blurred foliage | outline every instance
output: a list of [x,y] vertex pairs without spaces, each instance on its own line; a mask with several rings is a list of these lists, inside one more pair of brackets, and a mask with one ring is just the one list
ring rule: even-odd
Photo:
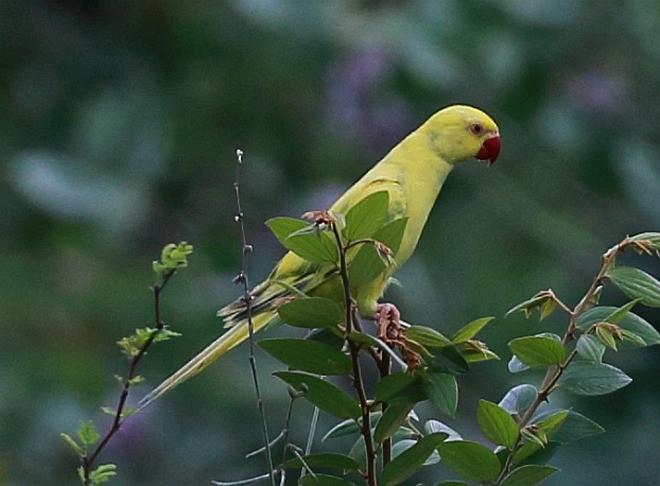
[[[113,342],[151,320],[150,264],[165,242],[187,240],[196,246],[189,270],[175,282],[177,298],[163,302],[164,320],[185,336],[150,353],[141,372],[153,386],[221,331],[214,310],[239,294],[230,279],[239,270],[240,245],[232,218],[234,149],[245,149],[244,208],[255,253],[251,258],[251,281],[265,276],[281,250],[262,222],[271,217],[323,208],[402,137],[440,107],[456,102],[475,104],[492,114],[501,127],[504,149],[494,169],[471,163],[452,174],[428,223],[416,255],[397,275],[404,286],[389,293],[409,319],[453,333],[461,323],[483,314],[499,315],[483,336],[499,355],[507,356],[506,341],[530,331],[522,316],[502,318],[506,308],[549,286],[570,304],[597,270],[599,254],[624,236],[660,226],[660,140],[655,122],[660,118],[660,5],[654,0],[603,2],[596,0],[417,0],[305,2],[301,0],[166,1],[92,0],[0,2],[0,69],[1,252],[7,256],[0,281],[0,482],[7,485],[75,483],[75,459],[58,432],[76,429],[82,416],[106,421],[97,405],[113,405],[118,393],[113,375],[125,368]],[[260,441],[246,355],[239,350],[126,425],[103,460],[118,463],[120,484],[176,484],[240,478],[263,470],[261,459],[242,459]],[[607,429],[606,434],[577,443],[556,457],[562,484],[655,484],[660,474],[653,423],[658,420],[657,348],[616,356],[635,380],[626,390],[603,398],[570,401]],[[474,417],[478,397],[496,401],[509,384],[504,361],[462,379],[458,416]],[[274,431],[284,413],[287,398],[282,385],[268,375],[275,365],[266,355],[259,356]],[[306,426],[302,411],[292,438],[302,440]],[[479,438],[477,430],[461,430],[460,418],[454,426],[466,437]],[[646,312],[645,319],[658,323],[658,312]]]

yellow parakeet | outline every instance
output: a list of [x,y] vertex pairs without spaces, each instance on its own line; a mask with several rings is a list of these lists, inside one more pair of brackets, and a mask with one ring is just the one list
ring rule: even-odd
[[[453,105],[438,111],[402,141],[350,188],[329,209],[345,215],[355,204],[374,193],[386,191],[389,196],[387,221],[405,217],[407,221],[398,250],[393,256],[395,264],[387,267],[376,278],[352,291],[361,315],[372,318],[376,311],[378,299],[382,296],[395,269],[400,268],[413,253],[433,205],[446,178],[456,164],[474,157],[494,163],[500,152],[500,136],[498,126],[487,114],[476,108],[464,105]],[[276,317],[278,304],[293,296],[294,288],[308,295],[321,295],[332,298],[339,285],[336,266],[330,263],[311,263],[289,251],[277,264],[267,279],[253,289],[252,319],[255,332],[263,328]],[[244,303],[241,299],[217,311],[230,330],[213,342],[144,398],[141,403],[143,407],[177,385],[197,374],[229,350],[248,338],[248,326]]]

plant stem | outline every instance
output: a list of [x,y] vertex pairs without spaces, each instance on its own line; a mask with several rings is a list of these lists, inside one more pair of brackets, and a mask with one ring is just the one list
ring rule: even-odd
[[122,387],[115,413],[111,425],[90,455],[82,456],[83,478],[83,485],[88,486],[90,483],[90,475],[96,459],[101,452],[120,428],[123,423],[122,417],[125,407],[131,385],[131,381],[135,377],[137,365],[153,342],[157,335],[164,327],[164,323],[161,318],[160,311],[160,296],[163,289],[176,270],[173,270],[164,276],[160,284],[154,285],[152,289],[154,301],[155,328],[136,354],[131,359],[128,371],[122,382]]
[[[381,350],[381,358],[377,363],[381,380],[390,374],[391,370],[391,356],[385,352]],[[392,460],[392,438],[390,437],[384,439],[382,443],[383,467],[384,467]],[[386,402],[382,402],[382,412],[384,413],[388,406]]]
[[[370,409],[365,390],[363,381],[359,356],[359,346],[347,339],[348,346],[352,363],[353,373],[353,385],[356,390],[360,404],[362,421],[361,430],[365,443],[367,471],[365,480],[369,486],[376,486],[376,456],[370,426]],[[350,292],[346,259],[346,250],[343,245],[342,240],[336,225],[332,222],[330,226],[335,238],[339,250],[340,264],[340,272],[343,288],[346,317],[346,332],[347,336],[356,328],[355,324],[353,320],[353,303]]]
[[[554,299],[570,316],[567,329],[562,339],[562,344],[565,349],[574,338],[574,334],[577,329],[576,324],[578,317],[592,306],[595,295],[607,272],[615,265],[616,256],[629,244],[628,237],[603,254],[601,268],[591,283],[589,288],[577,305],[571,310],[552,294]],[[566,369],[577,355],[577,351],[573,349],[561,364],[550,366],[547,370],[535,399],[517,424],[521,430],[527,426],[542,403],[548,401],[549,396]],[[494,484],[499,484],[509,471],[514,454],[517,450],[517,446],[509,451],[505,464]]]
[[252,297],[249,287],[249,280],[247,270],[247,256],[252,250],[252,246],[247,243],[244,221],[244,215],[242,211],[240,193],[240,168],[242,164],[243,151],[237,148],[236,153],[237,160],[234,186],[234,190],[237,208],[237,213],[235,217],[236,222],[239,224],[242,242],[242,249],[241,253],[242,259],[241,272],[237,279],[242,284],[243,290],[243,297],[246,307],[246,314],[248,323],[249,341],[249,361],[259,409],[270,481],[272,486],[276,486],[275,474],[270,444],[266,418],[265,405],[262,397],[257,369],[254,341],[254,327],[252,317]]

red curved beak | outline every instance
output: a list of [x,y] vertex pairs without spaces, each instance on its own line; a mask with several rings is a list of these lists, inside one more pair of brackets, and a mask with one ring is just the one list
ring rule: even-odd
[[501,141],[500,136],[498,132],[491,134],[484,142],[481,148],[475,157],[481,160],[488,160],[488,165],[491,166],[495,162],[499,155],[501,147]]

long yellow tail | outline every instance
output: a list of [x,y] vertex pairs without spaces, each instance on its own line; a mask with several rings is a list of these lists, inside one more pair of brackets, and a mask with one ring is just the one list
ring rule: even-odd
[[[177,371],[159,385],[147,395],[139,402],[139,407],[143,408],[181,383],[198,374],[221,356],[248,338],[249,334],[248,324],[246,320],[242,320],[224,334],[214,341]],[[258,314],[253,317],[253,328],[255,333],[262,329],[276,316],[276,310],[270,310]]]

